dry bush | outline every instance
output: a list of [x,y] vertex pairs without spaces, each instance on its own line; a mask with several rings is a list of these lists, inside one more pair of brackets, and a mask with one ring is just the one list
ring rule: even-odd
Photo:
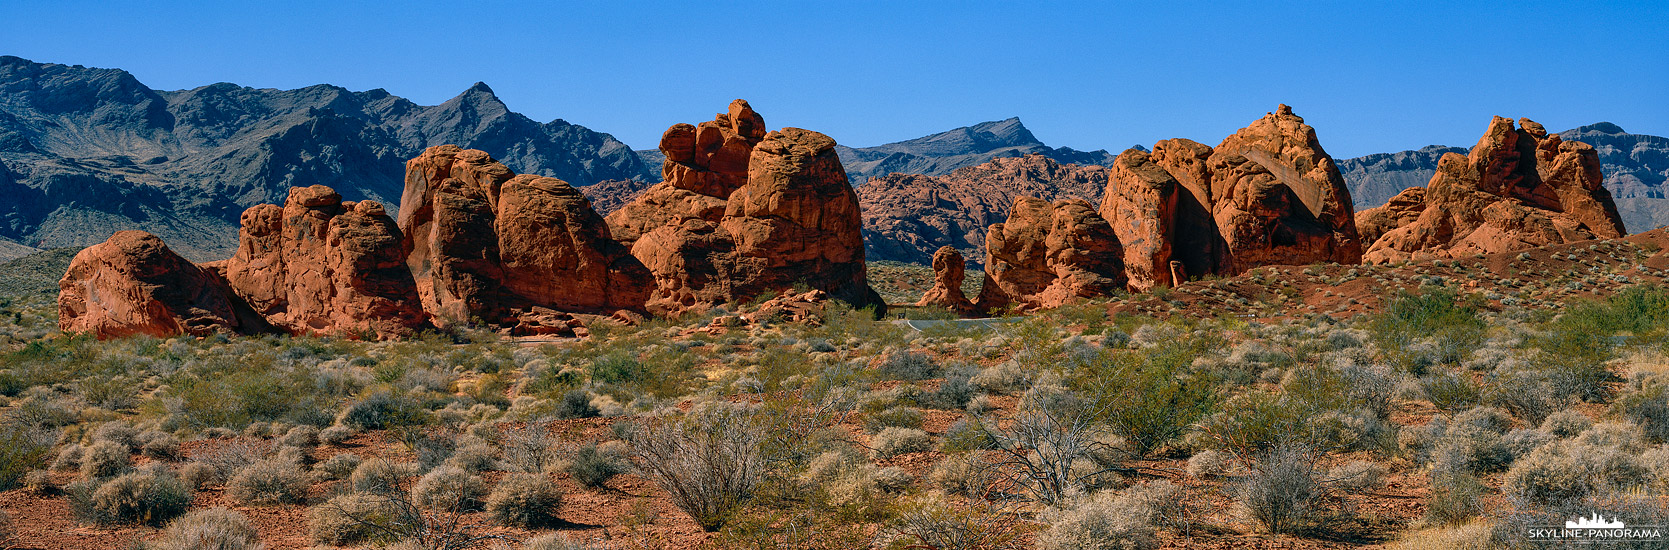
[[235,473],[226,484],[226,494],[241,504],[277,504],[302,502],[305,497],[309,486],[308,476],[293,462],[280,459],[267,459],[252,464]]
[[1249,472],[1234,485],[1233,492],[1244,515],[1271,533],[1291,532],[1308,525],[1318,512],[1319,501],[1325,496],[1326,489],[1316,471],[1313,459],[1308,450],[1296,446],[1279,445],[1262,455],[1249,466]]
[[593,444],[587,444],[578,449],[570,461],[567,469],[575,481],[588,488],[596,488],[604,486],[608,481],[617,475],[626,472],[629,465],[621,454]]
[[564,494],[545,474],[512,474],[497,485],[487,497],[485,509],[495,523],[507,526],[533,529],[555,527],[562,523],[557,514],[561,506]]
[[98,485],[96,489],[88,492],[86,484],[71,492],[72,508],[78,511],[83,518],[102,524],[141,523],[159,525],[183,513],[192,499],[191,491],[177,477],[149,472],[135,472],[122,475]]
[[1442,527],[1408,532],[1403,534],[1400,539],[1386,546],[1386,550],[1495,550],[1501,547],[1495,536],[1496,529],[1492,524],[1482,521],[1476,521],[1453,527]]
[[46,497],[56,495],[60,489],[53,480],[50,472],[46,470],[32,470],[23,476],[21,483],[22,488],[28,493],[37,496]]
[[145,550],[259,550],[264,547],[259,541],[259,535],[251,523],[243,514],[222,507],[193,511],[170,522],[160,538],[144,545]]
[[863,424],[865,431],[873,434],[890,427],[919,429],[923,422],[923,416],[918,408],[903,406],[894,406],[881,411],[864,415]]
[[180,466],[179,473],[182,480],[186,485],[194,490],[200,490],[219,480],[219,474],[213,466],[200,462],[189,462]]
[[93,442],[111,442],[121,445],[130,451],[139,449],[140,444],[138,438],[140,431],[123,421],[110,421],[102,424],[92,433]]
[[415,468],[410,465],[397,463],[381,458],[374,458],[361,462],[350,476],[350,482],[355,490],[363,493],[376,494],[390,493],[398,491],[404,479],[415,474]]
[[562,534],[550,533],[526,540],[521,546],[522,550],[604,550],[609,547],[605,545],[596,545],[573,540]]
[[873,458],[883,460],[902,454],[926,451],[931,449],[931,438],[925,431],[913,428],[888,427],[882,430],[870,439]]
[[1388,472],[1384,465],[1369,461],[1353,461],[1328,470],[1326,477],[1328,482],[1347,491],[1360,492],[1376,488],[1384,483],[1384,479]]
[[1606,496],[1628,488],[1644,484],[1651,479],[1651,470],[1636,456],[1616,447],[1605,447],[1573,441],[1543,446],[1515,463],[1503,479],[1501,488],[1504,494],[1530,504],[1545,505],[1593,496]]
[[1019,548],[1018,529],[1022,522],[1012,502],[973,501],[960,505],[951,503],[938,496],[931,494],[902,503],[893,518],[883,527],[882,534],[907,548],[929,548],[937,550],[1002,550]]
[[760,448],[767,432],[755,414],[745,406],[714,403],[698,406],[678,421],[664,420],[646,423],[631,436],[632,450],[645,474],[668,492],[673,501],[707,531],[717,531],[748,498],[762,479],[765,465]]
[[1069,509],[1047,511],[1042,519],[1050,525],[1036,537],[1038,550],[1145,550],[1159,547],[1154,534],[1156,525],[1182,525],[1183,496],[1181,487],[1164,480],[1135,486],[1122,493],[1098,492]]
[[392,523],[400,515],[397,506],[390,499],[362,493],[351,493],[337,496],[322,504],[308,509],[309,534],[313,541],[321,544],[346,545],[369,541],[385,532],[377,526]]
[[479,476],[456,467],[442,466],[431,471],[421,477],[412,489],[412,499],[420,507],[438,510],[474,510],[479,508],[482,499],[487,493],[485,481]]
[[495,456],[498,452],[487,444],[480,442],[461,446],[447,459],[444,464],[472,472],[478,472],[496,469],[498,465]]
[[106,440],[100,440],[88,447],[80,462],[80,471],[82,479],[93,479],[110,477],[121,473],[131,467],[130,447],[120,443]]
[[279,445],[286,446],[304,448],[311,448],[318,445],[320,441],[320,431],[316,427],[308,425],[302,425],[291,428],[284,436],[279,439]]
[[146,439],[140,448],[143,455],[154,459],[171,461],[180,459],[180,441],[171,434],[157,432],[156,434]]
[[325,444],[335,446],[340,446],[355,435],[355,430],[349,427],[340,425],[335,425],[326,428],[318,433],[320,441]]
[[343,453],[334,456],[322,462],[316,467],[316,471],[321,472],[329,479],[348,479],[363,461],[358,455],[351,453]]
[[1439,471],[1432,474],[1431,490],[1426,503],[1426,521],[1433,524],[1449,526],[1460,525],[1479,515],[1483,511],[1481,498],[1488,489],[1473,475],[1463,472],[1445,472]]
[[940,367],[927,354],[916,351],[901,351],[888,354],[881,362],[877,370],[877,374],[887,380],[904,380],[913,381],[934,378],[939,373]]
[[1200,479],[1204,479],[1224,475],[1232,464],[1233,457],[1227,453],[1218,450],[1208,449],[1198,453],[1189,459],[1186,469],[1189,475]]
[[1593,421],[1581,413],[1573,410],[1563,410],[1548,415],[1541,425],[1541,429],[1559,438],[1568,438],[1573,437],[1587,430],[1593,425]]
[[527,473],[542,473],[552,470],[563,461],[559,450],[565,443],[551,433],[543,424],[531,423],[524,426],[504,432],[502,444],[503,460],[511,470]]

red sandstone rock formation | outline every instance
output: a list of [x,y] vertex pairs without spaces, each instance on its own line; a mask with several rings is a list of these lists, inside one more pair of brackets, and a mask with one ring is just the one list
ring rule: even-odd
[[940,248],[933,256],[932,266],[935,274],[935,285],[927,290],[916,305],[921,306],[940,306],[959,313],[967,313],[973,311],[973,305],[964,294],[962,286],[965,280],[965,260],[960,252],[953,247],[947,245]]
[[166,337],[182,334],[201,335],[242,330],[257,331],[265,329],[258,316],[238,307],[225,283],[211,271],[200,268],[171,251],[158,237],[142,231],[123,231],[113,234],[106,242],[83,249],[75,257],[60,283],[59,326],[65,332],[93,334],[100,338],[146,335]]
[[1043,200],[1022,197],[1015,200],[1007,222],[991,225],[987,237],[986,273],[978,303],[979,310],[990,310],[1013,306],[1025,309],[1057,307],[1077,298],[1103,296],[1124,288],[1126,283],[1122,247],[1113,229],[1086,200],[1070,199],[1051,204]]
[[1277,110],[1225,139],[1215,148],[1181,138],[1158,142],[1150,153],[1134,149],[1124,152],[1115,162],[1100,209],[1122,241],[1131,287],[1140,291],[1156,285],[1175,285],[1174,278],[1237,273],[1262,265],[1327,262],[1356,263],[1362,254],[1348,191],[1332,159],[1321,147],[1312,128],[1283,104]]
[[1370,228],[1364,234],[1375,237],[1363,259],[1370,262],[1391,262],[1409,259],[1444,258],[1503,252],[1588,239],[1622,237],[1626,232],[1609,192],[1603,186],[1597,154],[1591,146],[1578,142],[1564,142],[1529,119],[1520,119],[1518,129],[1509,118],[1495,117],[1479,142],[1466,157],[1451,152],[1440,159],[1438,169],[1426,188],[1405,190],[1385,206],[1364,211],[1357,216],[1358,225]]
[[869,259],[924,263],[931,261],[939,247],[948,245],[975,256],[975,263],[983,260],[987,228],[1006,219],[1015,198],[1023,196],[1053,201],[1076,197],[1096,203],[1107,186],[1108,171],[1102,167],[1062,164],[1041,155],[1027,155],[1020,157],[995,158],[983,164],[961,168],[941,176],[895,174],[871,179],[856,189],[862,210],[866,243],[866,255]]
[[481,320],[491,323],[517,324],[531,306],[563,311],[608,313],[642,309],[649,289],[649,272],[620,244],[612,239],[605,221],[594,212],[583,195],[561,179],[515,174],[483,152],[449,145],[432,147],[407,164],[407,186],[402,200],[400,226],[411,251],[405,261],[415,280],[424,306],[442,325]]
[[284,206],[259,205],[244,211],[238,251],[231,259],[206,265],[224,275],[231,291],[274,326],[295,334],[370,334],[385,338],[403,336],[427,325],[428,317],[421,307],[411,273],[405,267],[406,248],[400,232],[381,204],[374,201],[344,202],[333,189],[317,186],[292,188]]
[[[742,100],[735,101],[728,112],[698,126],[675,125],[664,134],[660,148],[667,156],[663,172],[668,178],[607,218],[614,238],[631,245],[631,252],[653,273],[654,287],[647,304],[650,311],[667,315],[703,304],[743,301],[803,284],[859,306],[883,306],[879,297],[867,284],[859,207],[830,138],[816,132],[789,127],[766,135],[762,119]],[[735,162],[745,152],[746,163]]]

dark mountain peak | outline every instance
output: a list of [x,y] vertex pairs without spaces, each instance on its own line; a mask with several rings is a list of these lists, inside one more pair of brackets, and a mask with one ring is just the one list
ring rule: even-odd
[[1008,146],[1042,145],[1040,141],[1026,128],[1018,117],[1011,117],[1005,120],[984,122],[973,126],[970,130],[982,134],[989,134],[992,142]]
[[1628,133],[1623,129],[1614,123],[1608,122],[1601,122],[1584,126],[1575,129],[1574,132],[1578,134],[1585,134],[1592,133],[1617,135]]
[[1456,148],[1457,147],[1442,145],[1438,145],[1437,144],[1424,146],[1416,151],[1426,153],[1439,152],[1446,152]]
[[464,92],[465,95],[476,94],[484,94],[484,95],[496,97],[495,93],[485,82],[478,81]]

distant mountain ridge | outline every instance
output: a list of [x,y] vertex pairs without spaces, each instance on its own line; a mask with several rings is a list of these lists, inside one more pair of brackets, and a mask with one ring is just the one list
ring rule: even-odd
[[5,55],[0,58],[0,197],[0,237],[38,248],[86,246],[101,241],[118,229],[144,229],[163,237],[179,252],[199,261],[224,257],[235,247],[237,218],[248,205],[282,202],[291,186],[329,185],[351,200],[379,200],[394,211],[403,188],[403,163],[429,146],[449,143],[485,150],[518,172],[558,177],[580,186],[608,180],[649,178],[651,170],[627,146],[610,136],[559,119],[542,124],[512,111],[482,82],[438,106],[422,106],[379,89],[357,92],[327,84],[291,90],[257,89],[222,83],[182,91],[156,91],[123,70],[39,63]]
[[[1595,147],[1602,165],[1605,187],[1611,192],[1628,231],[1638,233],[1669,224],[1669,138],[1642,134],[1631,134],[1611,122],[1601,122],[1558,133],[1561,139],[1586,143]],[[1426,185],[1435,172],[1437,160],[1447,151],[1467,155],[1468,148],[1433,145],[1416,150],[1368,155],[1338,161],[1338,165],[1350,188],[1353,202],[1357,210],[1383,205],[1392,196],[1406,188]]]
[[837,151],[853,184],[860,185],[871,178],[880,177],[895,173],[929,175],[943,175],[963,167],[979,165],[998,157],[1017,157],[1036,154],[1064,164],[1107,165],[1117,156],[1105,150],[1079,151],[1066,147],[1054,148],[1043,144],[1023,125],[1017,116],[1003,120],[985,122],[913,139],[870,147],[857,148],[837,146]]

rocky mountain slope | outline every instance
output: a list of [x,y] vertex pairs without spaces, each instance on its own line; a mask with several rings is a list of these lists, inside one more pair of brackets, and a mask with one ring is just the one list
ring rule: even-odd
[[1097,165],[1063,164],[1040,154],[1030,154],[1021,157],[995,158],[979,165],[963,167],[943,176],[896,173],[872,179],[856,188],[863,211],[866,257],[870,259],[929,264],[941,245],[956,248],[974,267],[983,263],[987,227],[1006,220],[1016,197],[1035,197],[1051,202],[1075,197],[1098,204],[1107,183],[1107,170]]
[[122,229],[143,229],[165,238],[182,254],[199,260],[223,257],[233,249],[239,215],[251,205],[283,201],[292,186],[327,185],[339,190],[346,200],[379,200],[391,205],[400,202],[403,161],[430,146],[449,143],[485,150],[518,172],[557,177],[581,186],[600,181],[649,178],[649,170],[629,148],[612,137],[559,119],[542,124],[512,111],[480,82],[439,106],[422,106],[379,89],[359,92],[324,84],[293,90],[256,89],[223,83],[182,91],[154,91],[126,71],[40,63],[0,56],[0,192],[11,199],[0,205],[0,236],[37,248],[91,245]]
[[[1649,135],[1628,133],[1616,124],[1603,122],[1565,131],[1558,134],[1564,141],[1579,141],[1593,146],[1598,153],[1607,190],[1611,192],[1629,233],[1637,233],[1669,224],[1669,188],[1665,185],[1669,176],[1669,138]],[[1339,168],[1350,185],[1353,200],[1358,210],[1384,205],[1393,196],[1407,188],[1425,185],[1436,172],[1438,159],[1447,152],[1466,154],[1466,148],[1433,145],[1418,150],[1370,155],[1339,161]]]

